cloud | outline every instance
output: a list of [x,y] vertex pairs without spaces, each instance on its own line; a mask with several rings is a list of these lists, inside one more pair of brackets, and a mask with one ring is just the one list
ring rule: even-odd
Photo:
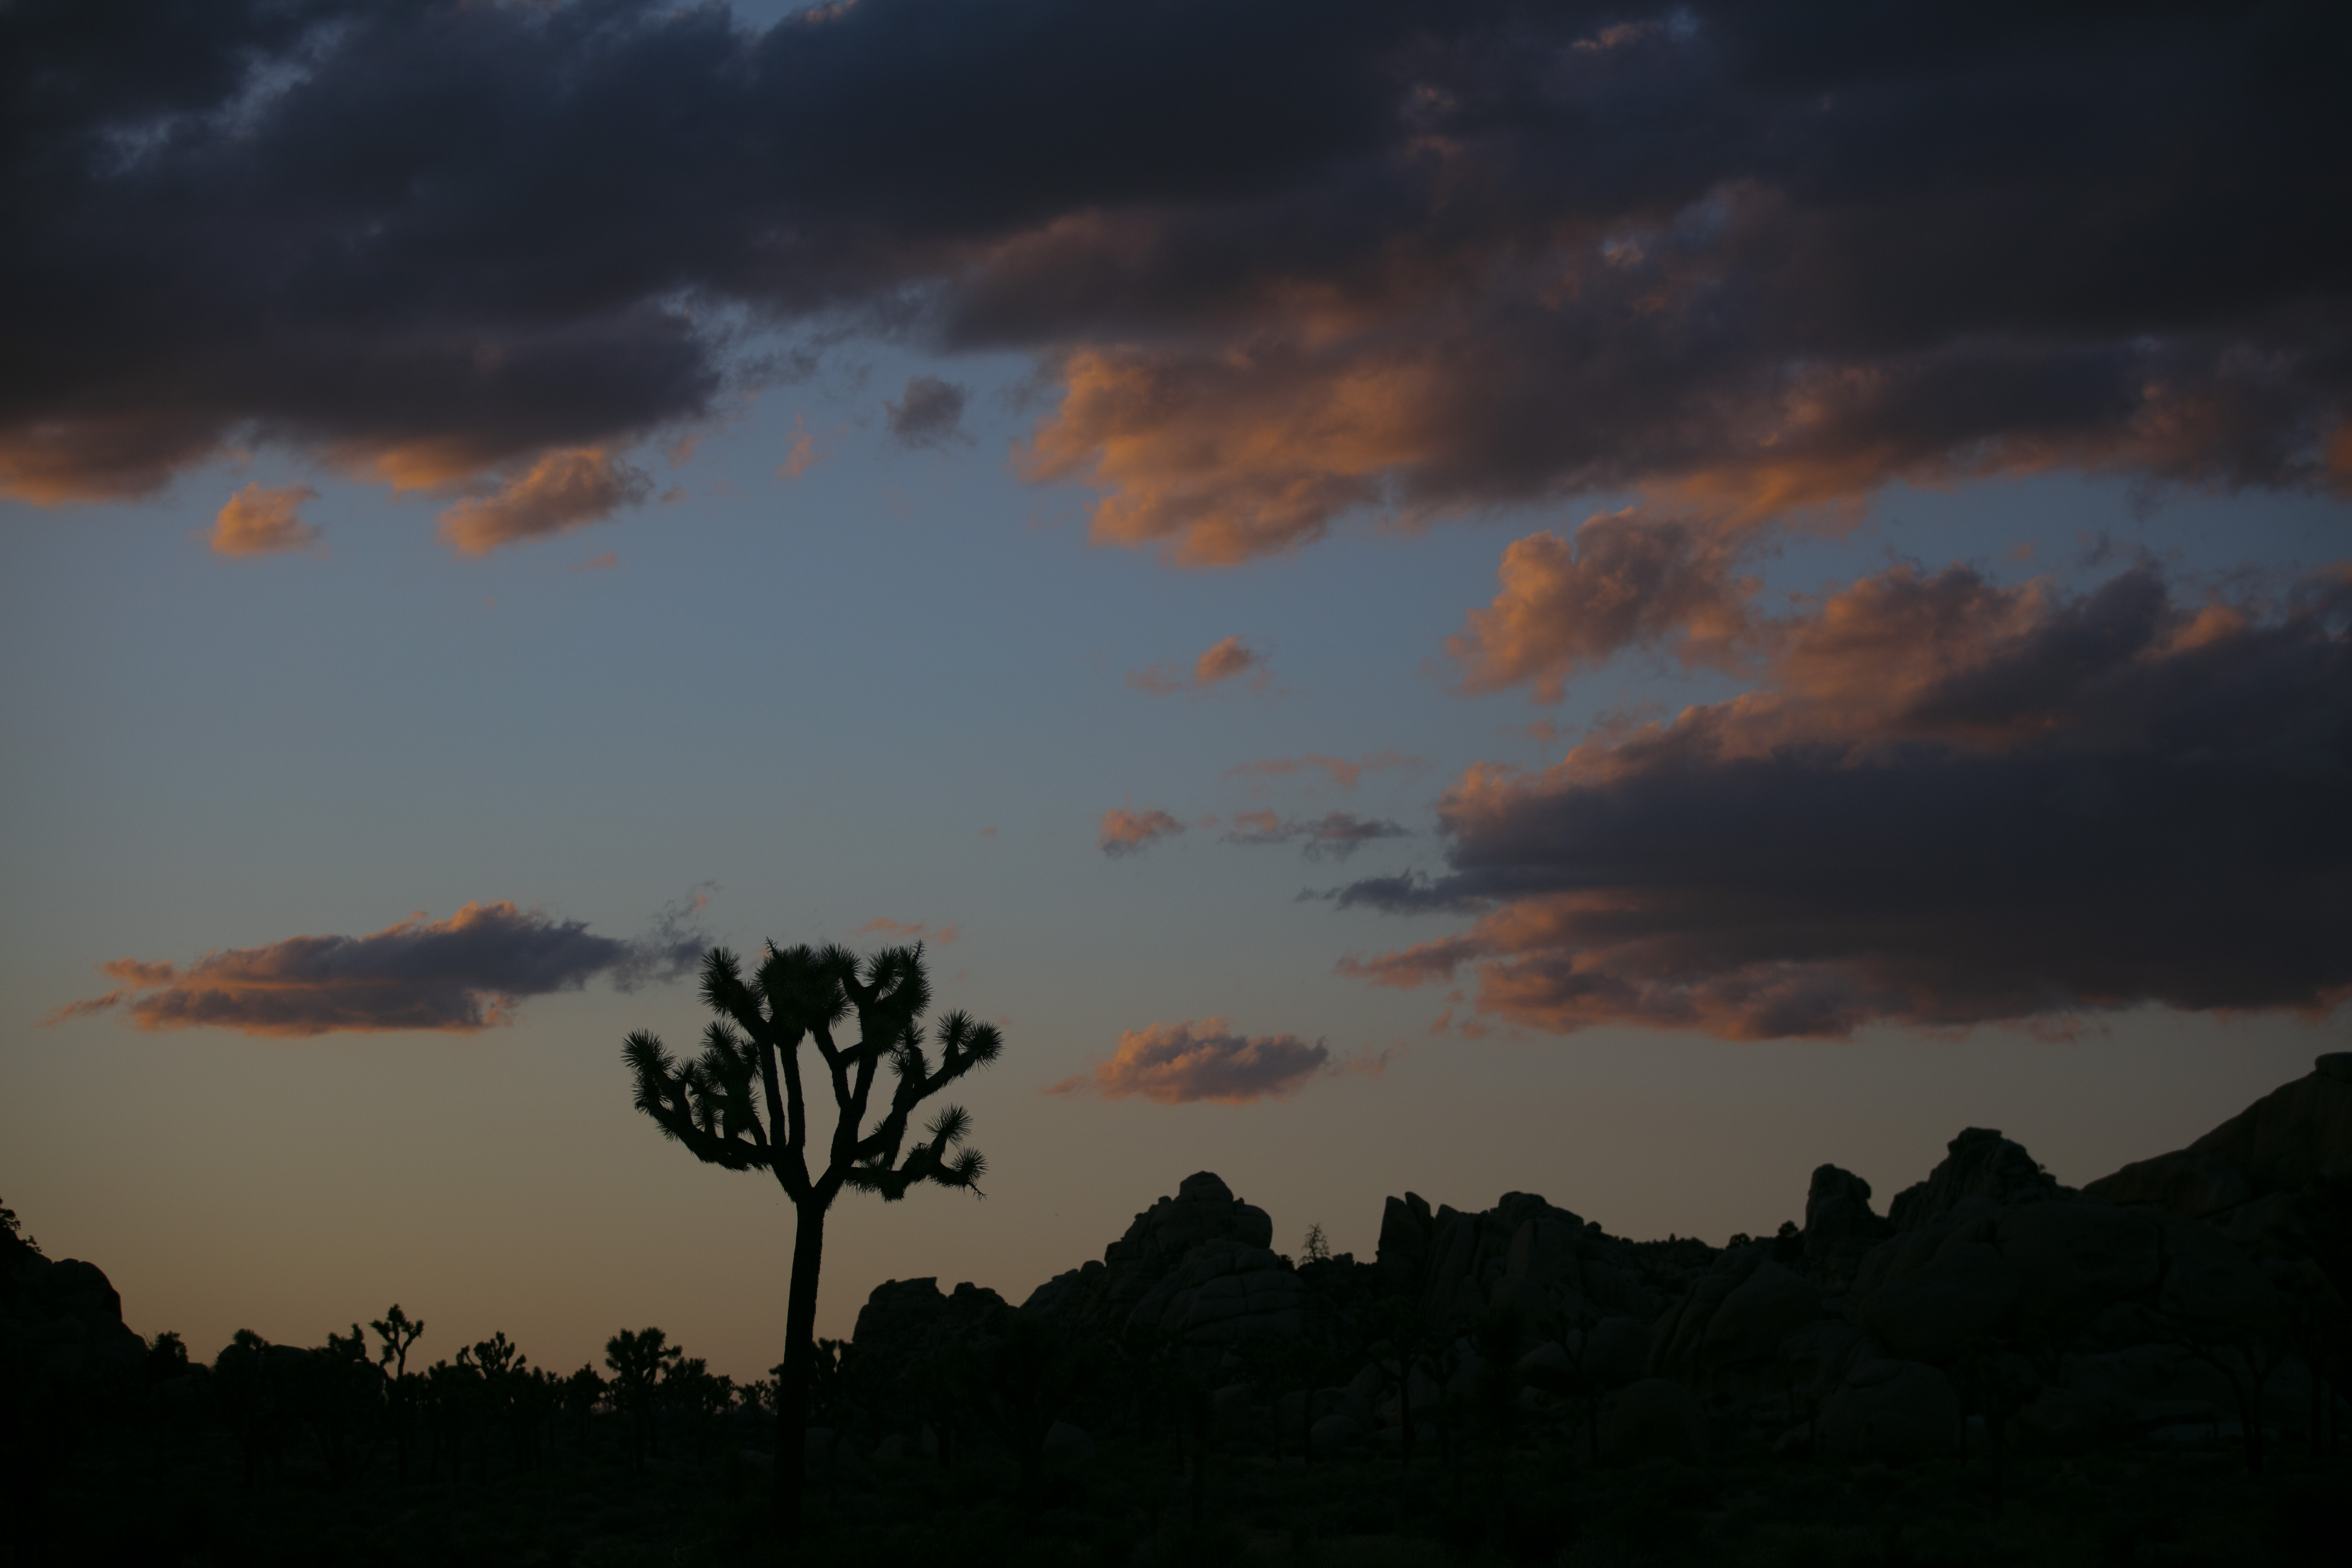
[[1391,821],[1364,819],[1345,812],[1334,811],[1311,820],[1283,819],[1271,810],[1235,814],[1234,829],[1224,836],[1223,842],[1239,845],[1264,845],[1301,842],[1304,855],[1310,859],[1345,859],[1365,844],[1382,838],[1410,837],[1408,830]]
[[[38,501],[146,494],[232,447],[273,444],[405,485],[471,483],[567,452],[622,453],[713,418],[744,384],[796,374],[824,344],[870,332],[929,351],[1025,353],[1058,392],[1015,456],[1032,480],[1091,486],[1093,536],[1205,567],[1302,549],[1352,515],[1417,524],[1633,486],[1695,513],[1756,520],[1912,482],[2069,468],[2166,488],[2352,486],[2352,245],[2340,159],[2352,113],[2327,71],[2351,41],[2342,7],[2307,1],[2163,15],[2020,16],[1938,0],[1823,32],[1805,0],[1636,0],[1611,10],[1295,5],[1276,17],[1234,0],[1102,16],[1076,0],[1039,0],[1024,26],[954,0],[815,7],[755,30],[720,6],[384,5],[222,0],[155,37],[99,7],[10,7],[0,19],[0,100],[13,105],[0,202],[22,216],[0,260],[0,297],[25,301],[0,377],[0,489]],[[942,436],[958,423],[908,388],[891,418]],[[1168,136],[1203,100],[1220,111],[1201,135]],[[744,322],[782,341],[746,351]]]
[[1397,768],[1414,769],[1426,765],[1426,759],[1389,750],[1371,752],[1356,762],[1313,752],[1296,758],[1286,757],[1254,760],[1228,768],[1224,776],[1249,779],[1253,795],[1259,794],[1271,780],[1293,777],[1311,771],[1321,772],[1330,783],[1342,789],[1352,789],[1364,773]]
[[488,497],[461,500],[440,514],[440,537],[466,555],[481,555],[499,547],[564,531],[605,519],[620,508],[642,503],[652,491],[650,477],[599,447],[546,452],[526,472],[511,477]]
[[942,948],[952,944],[960,934],[956,924],[947,923],[929,930],[924,922],[902,922],[887,917],[879,917],[856,929],[856,934],[862,935],[877,932],[908,940],[923,940]]
[[1124,679],[1129,686],[1159,697],[1185,690],[1201,691],[1247,675],[1251,690],[1265,691],[1272,679],[1265,654],[1250,648],[1237,634],[1222,639],[1201,655],[1188,674],[1168,665],[1157,665],[1143,670],[1129,672]]
[[2006,589],[1965,568],[1897,568],[1851,585],[1788,626],[1770,687],[1581,744],[1541,773],[1474,766],[1440,802],[1447,873],[1364,879],[1337,891],[1338,902],[1401,910],[1475,912],[1467,931],[1401,951],[1343,961],[1340,972],[1402,989],[1475,973],[1478,1014],[1559,1033],[1610,1023],[1695,1029],[1727,1037],[1841,1037],[1874,1023],[1938,1027],[2074,1016],[2150,1005],[2195,1011],[2284,1009],[2323,1015],[2352,994],[2352,950],[2339,939],[2351,885],[2352,565],[2310,576],[2274,601],[2185,601],[2153,570],[2135,568],[2079,596],[2041,581]]
[[248,483],[220,508],[209,542],[215,553],[233,556],[295,552],[309,549],[320,540],[320,530],[300,519],[299,509],[305,502],[317,500],[320,494],[309,486],[265,488],[257,481]]
[[1748,607],[1759,584],[1731,575],[1738,540],[1735,531],[1628,510],[1589,519],[1572,542],[1549,531],[1524,537],[1507,547],[1498,570],[1499,589],[1489,607],[1472,611],[1464,632],[1448,640],[1448,652],[1462,665],[1462,690],[1475,694],[1531,683],[1538,701],[1559,702],[1569,676],[1630,647],[1670,645],[1683,664],[1724,668],[1734,664],[1761,632]]
[[1330,1052],[1321,1041],[1310,1044],[1292,1035],[1245,1037],[1231,1033],[1223,1018],[1212,1017],[1198,1023],[1154,1024],[1139,1031],[1122,1031],[1113,1058],[1096,1066],[1090,1075],[1076,1076],[1050,1086],[1045,1092],[1055,1094],[1089,1092],[1106,1099],[1140,1097],[1163,1105],[1198,1101],[1237,1104],[1293,1094],[1330,1060]]
[[1154,808],[1139,813],[1115,807],[1105,814],[1099,826],[1098,846],[1105,855],[1114,858],[1140,850],[1157,840],[1185,832],[1184,825],[1166,811]]
[[778,477],[795,480],[803,477],[817,464],[830,455],[830,446],[820,445],[817,434],[807,429],[803,416],[796,415],[785,458],[778,469]]
[[619,563],[616,552],[608,551],[574,564],[572,570],[577,572],[604,571],[616,569]]
[[961,385],[925,374],[909,379],[899,401],[885,403],[887,427],[893,437],[908,447],[940,447],[963,437],[961,423],[968,395]]
[[331,1032],[424,1031],[467,1033],[511,1024],[524,998],[578,988],[601,973],[619,989],[678,978],[698,963],[705,942],[695,921],[708,899],[698,891],[683,903],[667,906],[650,931],[632,942],[596,936],[581,921],[562,921],[509,902],[468,903],[446,921],[433,922],[421,913],[367,936],[296,936],[257,948],[215,951],[185,965],[115,959],[100,967],[121,984],[104,994],[58,1007],[45,1021],[51,1024],[121,1009],[143,1031],[218,1026],[257,1037],[310,1037]]

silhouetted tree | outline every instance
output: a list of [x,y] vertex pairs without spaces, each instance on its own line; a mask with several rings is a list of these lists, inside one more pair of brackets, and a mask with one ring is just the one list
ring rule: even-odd
[[174,1331],[164,1331],[158,1333],[150,1344],[145,1368],[145,1380],[149,1386],[186,1374],[191,1371],[191,1363],[183,1337]]
[[0,1241],[0,1256],[5,1256],[11,1244],[26,1250],[35,1257],[45,1257],[34,1237],[24,1235],[19,1218],[14,1210],[0,1204],[0,1237],[5,1237],[5,1241]]
[[638,1331],[622,1330],[607,1342],[605,1362],[614,1373],[612,1387],[614,1405],[629,1425],[632,1465],[641,1468],[650,1447],[656,1458],[656,1406],[662,1373],[683,1358],[682,1348],[666,1344],[666,1333],[656,1327]]
[[604,1399],[607,1386],[604,1379],[591,1364],[584,1364],[563,1381],[561,1387],[561,1399],[563,1410],[574,1422],[577,1451],[584,1456],[588,1450],[592,1422],[597,1406]]
[[394,1433],[398,1479],[404,1483],[408,1479],[414,1410],[416,1400],[416,1386],[405,1371],[405,1355],[425,1329],[422,1321],[410,1321],[396,1302],[383,1318],[373,1321],[370,1326],[382,1341],[378,1359],[390,1379],[386,1390],[389,1420]]
[[[999,1031],[956,1011],[938,1023],[939,1061],[928,1055],[919,1021],[931,1001],[920,946],[883,950],[863,963],[843,947],[776,949],[773,945],[748,982],[734,953],[719,948],[706,955],[702,999],[720,1017],[707,1027],[703,1054],[680,1067],[653,1034],[631,1034],[624,1053],[635,1079],[635,1105],[702,1161],[732,1170],[767,1169],[796,1207],[796,1231],[787,1306],[784,1372],[779,1382],[773,1508],[786,1539],[798,1539],[803,1476],[801,1463],[825,1215],[845,1185],[896,1200],[919,1182],[974,1189],[985,1164],[977,1151],[958,1149],[971,1123],[961,1107],[941,1109],[911,1150],[906,1150],[909,1118],[923,1101],[1002,1051]],[[813,1175],[807,1155],[813,1137],[798,1055],[803,1041],[814,1041],[831,1088],[837,1116],[822,1170]],[[886,1062],[895,1077],[887,1109],[870,1131],[865,1128],[876,1079]],[[833,1028],[855,1012],[861,1037],[854,1044],[836,1043]]]

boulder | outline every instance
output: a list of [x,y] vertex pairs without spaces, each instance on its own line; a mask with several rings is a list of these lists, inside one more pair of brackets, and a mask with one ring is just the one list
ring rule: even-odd
[[2201,1219],[2252,1201],[2255,1194],[2244,1172],[2224,1155],[2184,1150],[2128,1164],[2110,1175],[2085,1184],[2084,1194],[2123,1205],[2150,1205],[2167,1208],[2187,1218]]
[[2169,1326],[2196,1335],[2230,1342],[2248,1334],[2277,1331],[2285,1301],[2257,1263],[2213,1227],[2159,1213],[2164,1265],[2163,1279],[2156,1299],[2156,1310]]
[[1890,1355],[1911,1361],[1950,1361],[1975,1346],[2000,1338],[2010,1330],[2021,1290],[2017,1272],[1992,1244],[1978,1241],[1962,1241],[1944,1247],[1925,1267],[1881,1288],[1861,1302],[1858,1321]]
[[1691,1380],[1701,1375],[1696,1354],[1715,1315],[1726,1300],[1768,1258],[1769,1244],[1755,1243],[1727,1249],[1717,1257],[1679,1301],[1653,1326],[1653,1369],[1671,1377]]
[[2208,1218],[2270,1195],[2296,1193],[2321,1176],[2352,1173],[2352,1051],[2319,1056],[2311,1073],[2275,1089],[2179,1151],[2133,1163],[2084,1187],[2085,1193],[2119,1204],[2164,1207],[2186,1218]]
[[2007,1436],[2029,1452],[2057,1455],[2077,1455],[2106,1443],[2131,1437],[2138,1430],[2130,1406],[2102,1387],[2078,1385],[2047,1387],[2017,1412]]
[[1662,1458],[1694,1463],[1705,1458],[1708,1447],[1706,1415],[1696,1395],[1682,1384],[1664,1378],[1647,1378],[1636,1381],[1619,1392],[1610,1403],[1603,1430],[1603,1453],[1620,1463]]
[[16,1237],[0,1231],[0,1401],[26,1400],[28,1407],[54,1399],[91,1408],[99,1399],[133,1394],[143,1384],[148,1352],[144,1341],[122,1322],[120,1297],[98,1265],[77,1259],[50,1259]]
[[1889,1217],[1895,1231],[1905,1232],[1917,1229],[1957,1207],[1965,1198],[1980,1197],[2000,1207],[2075,1195],[2041,1168],[2022,1146],[2003,1137],[1997,1130],[1967,1128],[1948,1145],[1948,1157],[1935,1167],[1927,1179],[1896,1194],[1890,1206]]
[[1246,1436],[1253,1425],[1252,1390],[1247,1384],[1235,1384],[1218,1388],[1212,1396],[1212,1418],[1215,1430],[1222,1438],[1233,1439]]
[[1096,1451],[1093,1440],[1084,1429],[1070,1422],[1056,1419],[1047,1430],[1042,1441],[1042,1453],[1045,1458],[1055,1460],[1073,1460],[1091,1458]]
[[1312,1441],[1318,1450],[1336,1449],[1360,1440],[1364,1435],[1364,1428],[1355,1416],[1345,1412],[1335,1412],[1317,1419],[1311,1429]]
[[1571,1337],[1569,1349],[1580,1355],[1579,1371],[1593,1386],[1604,1390],[1618,1387],[1641,1376],[1646,1365],[1650,1343],[1650,1329],[1638,1319],[1620,1316],[1603,1319],[1584,1334]]
[[1784,1339],[1821,1319],[1821,1293],[1817,1285],[1766,1257],[1720,1301],[1694,1350],[1693,1362],[1705,1372],[1773,1360]]
[[1871,1185],[1861,1177],[1830,1163],[1814,1170],[1809,1187],[1801,1240],[1805,1269],[1816,1279],[1837,1283],[1850,1281],[1863,1256],[1893,1232],[1892,1223],[1871,1209]]
[[1842,1318],[1822,1318],[1784,1340],[1779,1348],[1779,1359],[1790,1394],[1816,1407],[1840,1387],[1848,1370],[1865,1351],[1864,1336]]
[[1425,1276],[1433,1216],[1428,1202],[1410,1191],[1401,1198],[1391,1196],[1385,1201],[1374,1266],[1382,1295],[1407,1295],[1418,1292]]
[[[1107,1247],[1103,1259],[1056,1277],[1034,1292],[1023,1307],[1067,1331],[1116,1334],[1125,1329],[1139,1305],[1182,1267],[1194,1249],[1207,1243],[1225,1243],[1254,1251],[1265,1251],[1272,1242],[1272,1222],[1264,1210],[1240,1201],[1215,1173],[1202,1172],[1184,1179],[1174,1197],[1163,1197],[1135,1217],[1122,1237]],[[1163,1292],[1150,1319],[1164,1316],[1168,1292]]]
[[2317,1058],[2313,1072],[2279,1088],[2191,1143],[2187,1152],[2222,1156],[2244,1173],[2257,1196],[2299,1190],[2319,1177],[2352,1173],[2352,1052],[2338,1052]]
[[943,1295],[933,1278],[886,1281],[872,1290],[853,1328],[852,1352],[863,1384],[879,1396],[885,1419],[913,1420],[920,1414],[924,1381],[934,1374],[941,1356],[983,1351],[1005,1331],[1014,1310],[994,1291],[965,1281]]
[[1307,1292],[1292,1269],[1269,1249],[1223,1238],[1200,1244],[1134,1305],[1127,1321],[1128,1327],[1154,1330],[1192,1346],[1228,1345],[1262,1335],[1294,1337],[1305,1332]]
[[1431,1322],[1457,1331],[1491,1307],[1512,1304],[1532,1328],[1558,1319],[1611,1315],[1653,1318],[1666,1299],[1649,1277],[1657,1271],[1646,1266],[1643,1246],[1608,1237],[1595,1226],[1535,1194],[1510,1192],[1487,1212],[1464,1213],[1441,1205],[1433,1215],[1415,1194],[1388,1203],[1376,1272],[1383,1293],[1417,1295]]
[[2099,1202],[2071,1201],[2033,1204],[2005,1211],[1982,1225],[1980,1233],[2015,1270],[2021,1292],[2019,1330],[2040,1342],[2065,1344],[2111,1302],[2142,1297],[2158,1284],[2164,1263],[2158,1226],[2147,1215]]
[[1828,1452],[1849,1460],[1898,1462],[1945,1457],[1956,1447],[1961,1415],[1959,1396],[1948,1378],[1934,1367],[1909,1361],[1872,1360],[1857,1363],[1822,1407],[1820,1436]]

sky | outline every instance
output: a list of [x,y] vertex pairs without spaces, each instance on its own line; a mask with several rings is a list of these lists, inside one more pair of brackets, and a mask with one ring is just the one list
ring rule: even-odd
[[1528,1190],[1633,1237],[1770,1231],[1831,1161],[1892,1197],[1969,1125],[1999,1127],[2073,1184],[2191,1140],[2352,1035],[2352,112],[2327,78],[2352,23],[2339,7],[1073,4],[866,0],[817,7],[23,3],[0,13],[0,1194],[47,1251],[103,1266],[132,1326],[211,1354],[240,1326],[303,1344],[403,1304],[437,1357],[499,1330],[560,1371],[647,1323],[740,1378],[778,1359],[793,1215],[772,1180],[701,1165],[631,1106],[624,1037],[696,1042],[705,949],[922,942],[939,1005],[999,1025],[1003,1056],[955,1087],[989,1166],[981,1191],[844,1197],[831,1216],[818,1331],[839,1337],[885,1279],[972,1279],[1018,1301],[1203,1168],[1270,1213],[1286,1251],[1314,1225],[1369,1259],[1386,1194],[1478,1208]]

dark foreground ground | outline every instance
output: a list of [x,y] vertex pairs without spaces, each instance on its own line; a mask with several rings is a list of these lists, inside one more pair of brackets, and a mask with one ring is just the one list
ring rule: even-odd
[[401,1484],[387,1455],[339,1490],[297,1463],[258,1487],[245,1486],[237,1449],[214,1434],[154,1430],[81,1452],[54,1477],[47,1519],[10,1521],[11,1555],[16,1563],[656,1565],[790,1563],[983,1568],[990,1564],[1298,1563],[1391,1565],[1456,1563],[1859,1564],[2338,1564],[2352,1561],[2352,1464],[2295,1447],[2275,1450],[2254,1477],[2233,1442],[2005,1462],[1998,1501],[1985,1458],[1905,1467],[1757,1458],[1706,1465],[1594,1466],[1560,1446],[1469,1453],[1454,1467],[1432,1451],[1406,1468],[1392,1456],[1276,1460],[1262,1450],[1213,1454],[1194,1526],[1192,1485],[1170,1444],[1108,1441],[1095,1457],[1051,1468],[1027,1496],[1011,1462],[980,1451],[944,1469],[927,1458],[871,1462],[813,1474],[811,1527],[799,1552],[785,1552],[768,1530],[766,1465],[727,1447],[635,1469],[616,1457],[560,1452],[534,1468]]

